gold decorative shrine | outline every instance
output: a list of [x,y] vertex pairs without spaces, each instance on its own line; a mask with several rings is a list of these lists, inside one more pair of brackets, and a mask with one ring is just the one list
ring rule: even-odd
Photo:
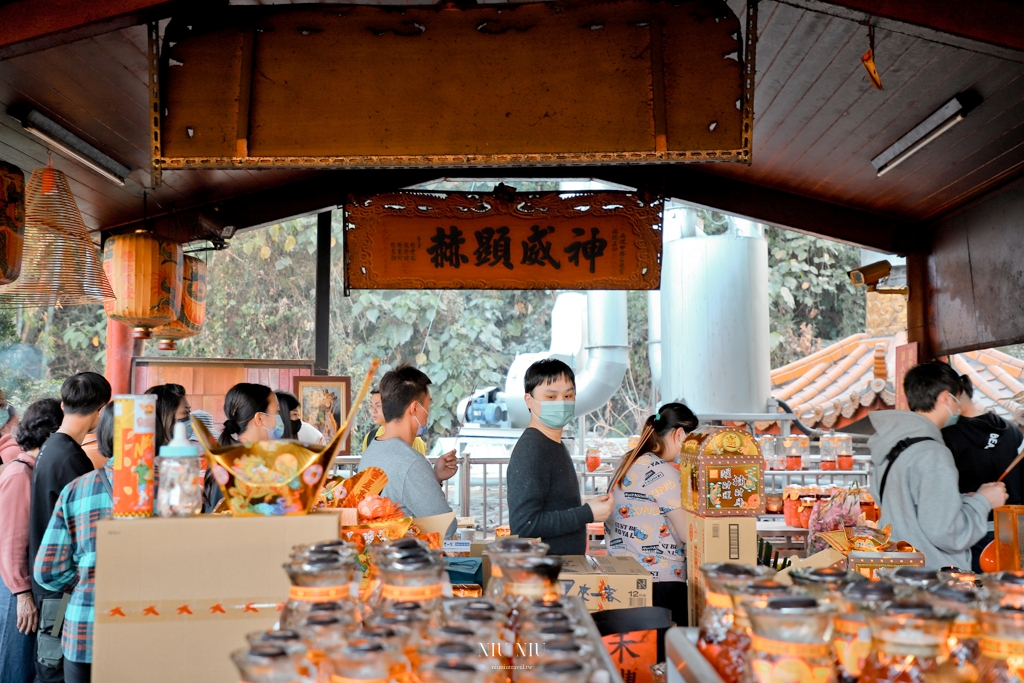
[[672,2],[531,3],[463,8],[339,6],[254,8],[234,23],[194,16],[174,19],[168,27],[153,102],[165,116],[154,118],[153,170],[188,168],[460,167],[728,161],[750,162],[757,2],[749,2],[743,25],[724,0],[687,0]]
[[655,289],[660,286],[662,200],[646,200],[627,192],[583,192],[568,196],[555,192],[530,194],[502,193],[484,194],[411,192],[381,195],[350,201],[346,207],[345,251],[347,289]]
[[764,513],[765,503],[763,476],[764,462],[757,442],[748,432],[739,428],[704,426],[689,434],[683,444],[679,460],[682,486],[681,496],[683,508],[696,515],[703,517],[754,516]]

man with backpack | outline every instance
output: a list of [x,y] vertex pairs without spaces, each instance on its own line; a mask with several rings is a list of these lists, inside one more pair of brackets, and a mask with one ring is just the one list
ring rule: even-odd
[[961,414],[959,396],[962,386],[959,376],[947,363],[927,362],[912,368],[904,378],[904,389],[910,411],[878,411],[871,413],[870,420],[876,432],[868,442],[875,467],[872,491],[882,511],[879,527],[892,524],[892,538],[909,542],[925,555],[925,566],[934,569],[951,566],[967,570],[971,565],[971,547],[985,536],[988,530],[987,520],[991,510],[1004,504],[1007,498],[1006,486],[993,482],[982,484],[975,493],[960,494],[959,475],[951,452],[944,444],[941,429],[956,424]]

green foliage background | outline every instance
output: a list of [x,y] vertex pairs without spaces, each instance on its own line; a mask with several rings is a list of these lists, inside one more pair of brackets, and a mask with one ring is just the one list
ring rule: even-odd
[[[332,252],[331,373],[352,376],[356,385],[375,356],[383,359],[382,372],[402,362],[413,362],[427,373],[435,383],[432,431],[448,435],[456,429],[455,409],[459,400],[476,388],[504,384],[505,373],[516,353],[548,349],[550,338],[550,317],[555,291],[359,291],[343,297],[340,218],[335,220]],[[214,358],[312,359],[317,218],[308,217],[237,235],[228,250],[201,254],[209,263],[207,323],[200,336],[181,342],[175,355]],[[772,365],[777,367],[864,328],[864,296],[851,287],[845,273],[859,264],[858,249],[794,232],[768,227],[770,278]],[[62,378],[81,370],[103,371],[106,327],[101,306],[0,312],[0,386],[16,406],[23,407],[40,396],[56,395]],[[599,433],[634,433],[651,408],[651,383],[647,355],[647,293],[627,293],[631,369],[612,402],[593,417]],[[704,210],[700,215],[709,235],[723,230],[725,216]],[[370,426],[365,410],[356,429],[361,433]],[[150,341],[146,355],[160,355]]]

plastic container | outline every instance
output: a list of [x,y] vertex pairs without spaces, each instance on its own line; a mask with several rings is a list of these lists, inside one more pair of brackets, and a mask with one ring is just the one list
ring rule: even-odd
[[878,610],[884,604],[895,600],[895,589],[890,583],[864,581],[851,583],[844,588],[837,598],[839,611],[834,617],[832,645],[837,661],[837,675],[839,683],[856,683],[870,653],[872,639],[865,615]]
[[791,436],[780,437],[777,441],[777,452],[786,459],[786,470],[801,470],[806,468],[810,451],[810,440],[808,436],[804,435],[789,435]]
[[[852,435],[830,433],[821,437],[820,444],[821,470],[853,470],[853,448]],[[839,462],[842,457],[843,461]]]
[[175,424],[173,438],[170,443],[161,447],[157,464],[159,471],[159,485],[156,504],[156,513],[162,517],[190,517],[201,513],[203,503],[202,454],[198,446],[189,441],[186,436],[186,425],[180,422]]
[[938,608],[956,611],[958,615],[953,623],[948,643],[951,660],[964,680],[977,680],[978,676],[977,662],[980,654],[979,640],[980,628],[976,613],[981,607],[981,593],[970,583],[960,582],[954,579],[933,586],[928,590],[926,599]]
[[587,448],[586,455],[585,464],[588,472],[593,472],[599,468],[602,461],[599,448]]
[[979,640],[980,656],[977,661],[980,683],[1014,683],[1024,678],[1024,611],[1010,606],[996,607],[980,610],[978,616],[981,632]]
[[831,643],[835,605],[818,601],[808,596],[785,596],[746,605],[752,628],[751,643],[747,656],[746,683],[834,683],[837,679]]
[[781,455],[777,455],[777,438],[773,435],[762,435],[757,437],[757,441],[761,450],[762,456],[764,457],[766,470],[786,470],[785,458]]

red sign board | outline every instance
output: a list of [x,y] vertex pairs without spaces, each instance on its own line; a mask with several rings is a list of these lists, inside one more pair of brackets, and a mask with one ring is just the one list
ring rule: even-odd
[[345,251],[347,288],[363,289],[657,289],[660,285],[662,200],[647,201],[627,192],[548,193],[532,194],[396,193],[350,202],[346,207]]

